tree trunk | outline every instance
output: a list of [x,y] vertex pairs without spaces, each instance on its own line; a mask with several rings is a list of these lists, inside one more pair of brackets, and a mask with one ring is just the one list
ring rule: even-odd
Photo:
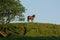
[[2,28],[1,30],[4,30],[4,20],[3,15],[1,15],[2,25],[1,29]]
[[8,17],[6,21],[6,34],[8,30],[7,30],[9,25],[10,19],[10,15],[8,15]]

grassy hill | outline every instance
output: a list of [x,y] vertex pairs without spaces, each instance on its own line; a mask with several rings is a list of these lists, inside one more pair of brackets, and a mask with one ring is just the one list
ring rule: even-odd
[[[43,23],[13,23],[10,25],[17,27],[17,28],[22,27],[26,27],[27,31],[26,36],[60,36],[60,25],[53,24]],[[22,30],[21,29],[21,31],[22,31]]]
[[[60,25],[55,24],[43,23],[10,23],[10,24],[8,28],[8,29],[12,34],[4,38],[5,37],[1,38],[0,36],[0,40],[60,40]],[[24,35],[22,35],[23,30],[20,29],[24,27],[26,27],[26,34]]]

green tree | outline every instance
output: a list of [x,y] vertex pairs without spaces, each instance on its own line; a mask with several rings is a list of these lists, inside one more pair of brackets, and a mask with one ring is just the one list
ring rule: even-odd
[[[0,21],[2,21],[3,26],[5,22],[4,19],[4,17],[8,18],[6,20],[7,27],[6,25],[6,31],[8,26],[8,25],[11,19],[12,19],[17,15],[21,17],[23,17],[23,14],[21,13],[25,12],[25,8],[21,3],[19,0],[0,0]],[[23,20],[25,19],[23,18],[19,18]]]

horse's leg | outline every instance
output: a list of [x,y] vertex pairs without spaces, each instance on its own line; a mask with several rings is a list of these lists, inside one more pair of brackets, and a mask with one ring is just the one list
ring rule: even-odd
[[28,21],[29,23],[29,20]]
[[27,18],[27,22],[29,22],[29,15]]
[[33,20],[30,21],[33,22]]
[[27,22],[29,22],[29,19],[27,19]]

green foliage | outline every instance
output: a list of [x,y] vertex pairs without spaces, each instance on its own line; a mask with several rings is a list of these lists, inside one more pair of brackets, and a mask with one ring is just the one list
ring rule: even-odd
[[[5,18],[3,17],[9,17],[6,19],[9,19],[5,21],[7,21],[12,19],[16,16],[14,15],[17,15],[21,17],[20,15],[24,15],[21,13],[25,12],[25,8],[21,3],[19,0],[0,0],[0,19],[0,20],[4,21],[1,19],[1,17]],[[24,20],[23,18],[22,20]]]
[[[9,32],[13,32],[8,36],[9,37],[3,38],[0,37],[1,40],[60,40],[60,25],[52,24],[44,23],[46,24],[42,23],[12,23],[8,25],[10,26],[8,28]],[[23,31],[19,29],[22,27],[26,27],[27,31],[26,35],[21,35],[21,31]],[[0,26],[2,26],[1,24]]]
[[[13,19],[17,14],[19,17],[22,17],[20,18],[19,19],[24,21],[24,17],[23,19],[22,16],[19,15],[24,15],[21,13],[25,12],[25,8],[21,3],[19,0],[0,0],[0,18],[1,22],[0,22],[3,26],[2,26],[4,30],[4,25],[6,23],[5,27],[6,25],[5,29],[6,33],[8,30],[7,30],[9,26],[9,22],[12,20],[10,19]],[[6,19],[3,18],[7,17],[6,18]],[[5,20],[6,20],[6,21],[5,22]]]
[[8,37],[4,38],[0,38],[0,40],[60,40],[60,36],[56,37],[52,36],[50,37],[34,37],[22,36],[15,35],[11,35]]
[[13,33],[17,32],[17,34],[18,32],[20,36],[21,31],[24,31],[19,29],[22,27],[26,27],[27,31],[26,36],[34,36],[32,37],[37,36],[60,36],[60,25],[53,24],[49,24],[39,23],[13,23],[9,24],[8,30],[12,32]]

